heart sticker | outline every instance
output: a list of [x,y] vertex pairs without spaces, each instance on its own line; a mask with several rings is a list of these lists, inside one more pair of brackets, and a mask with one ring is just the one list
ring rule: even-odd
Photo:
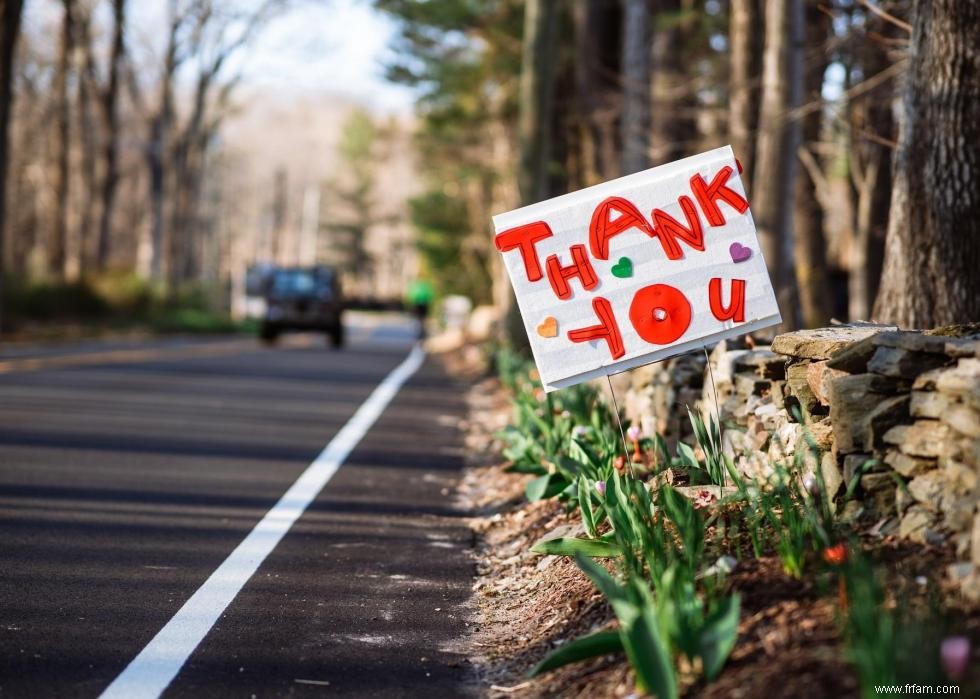
[[613,276],[620,278],[627,278],[632,276],[633,270],[633,266],[631,260],[626,257],[621,257],[615,265],[611,269]]
[[751,257],[752,253],[751,249],[744,246],[737,242],[731,244],[729,251],[733,262],[738,263],[747,260]]
[[548,316],[544,320],[537,328],[537,332],[541,337],[548,338],[556,337],[558,333],[558,326],[557,321],[554,317]]

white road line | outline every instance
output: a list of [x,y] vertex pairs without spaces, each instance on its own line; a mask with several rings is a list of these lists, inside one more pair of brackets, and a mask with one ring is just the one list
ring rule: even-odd
[[423,364],[425,351],[417,344],[403,362],[384,379],[341,430],[240,544],[102,694],[100,699],[155,699],[161,695],[199,644],[264,560],[328,482],[349,454],[373,425],[403,385]]

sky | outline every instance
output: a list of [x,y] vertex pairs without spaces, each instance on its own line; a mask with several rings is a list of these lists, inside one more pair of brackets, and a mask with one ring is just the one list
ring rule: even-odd
[[413,101],[413,93],[407,88],[387,82],[383,76],[383,64],[395,28],[390,18],[375,10],[367,0],[303,0],[298,6],[268,24],[252,47],[245,64],[246,84],[291,88],[303,91],[338,93],[364,103],[380,112],[409,112]]

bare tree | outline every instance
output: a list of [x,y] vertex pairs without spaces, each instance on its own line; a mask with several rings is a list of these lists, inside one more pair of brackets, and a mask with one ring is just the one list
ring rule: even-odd
[[735,154],[743,166],[743,182],[748,186],[752,180],[756,147],[756,133],[759,111],[759,77],[761,73],[762,45],[762,14],[759,0],[731,0],[729,38],[730,46],[729,101],[729,139]]
[[0,0],[0,334],[3,330],[3,308],[4,272],[6,262],[5,255],[6,190],[9,154],[9,138],[8,134],[11,108],[13,101],[13,65],[17,41],[19,34],[23,0]]
[[70,172],[70,138],[71,104],[69,89],[69,79],[72,67],[75,31],[74,23],[75,13],[75,0],[63,0],[63,15],[58,57],[54,86],[55,109],[56,117],[52,137],[52,148],[55,159],[54,186],[54,204],[47,248],[49,271],[57,279],[63,278],[65,274],[68,226],[68,215]]
[[802,0],[767,3],[765,17],[765,43],[759,128],[752,189],[753,197],[752,207],[764,256],[773,278],[780,309],[785,323],[795,325],[795,312],[792,240],[792,205],[797,149],[799,141],[799,125],[797,120],[788,118],[791,110],[799,104],[802,76],[800,55],[802,22]]
[[525,6],[525,19],[520,94],[520,110],[518,126],[520,157],[519,186],[522,203],[528,204],[548,197],[548,172],[552,149],[552,119],[554,103],[554,73],[559,7],[557,0],[528,0]]
[[620,3],[603,0],[583,0],[572,5],[575,34],[574,60],[576,113],[578,117],[577,134],[580,155],[581,187],[617,177],[621,174],[620,149],[620,87],[618,83],[622,53],[621,49],[622,11]]
[[679,0],[661,0],[657,3],[656,26],[651,42],[652,62],[652,99],[654,106],[652,121],[651,148],[654,164],[663,164],[692,154],[697,147],[698,129],[696,115],[698,111],[696,82],[693,78],[691,66],[686,64],[689,54],[692,22],[696,22],[699,16],[690,8],[690,3]]
[[119,178],[118,148],[120,127],[118,109],[121,73],[125,49],[126,0],[112,0],[114,26],[108,68],[108,79],[99,101],[100,102],[105,135],[102,158],[104,165],[101,199],[102,204],[96,248],[96,263],[99,269],[105,269],[110,257],[112,224]]
[[622,62],[623,106],[621,125],[623,135],[622,168],[624,174],[629,174],[649,168],[650,120],[650,28],[651,20],[649,0],[623,0]]
[[[824,184],[813,168],[817,165],[811,161],[811,169],[805,168],[797,174],[795,182],[793,231],[795,251],[795,268],[803,323],[808,327],[820,327],[830,319],[830,298],[827,292],[827,268],[823,205],[818,195],[818,188]],[[806,102],[820,102],[821,91],[829,59],[825,46],[830,33],[829,19],[814,0],[807,0],[805,14],[807,52],[804,71],[805,97]],[[802,117],[800,150],[801,158],[806,157],[802,152],[821,140],[823,110],[815,108]]]
[[[848,285],[848,316],[853,319],[869,319],[881,276],[891,193],[892,149],[895,136],[892,109],[894,81],[888,80],[847,100],[847,132],[853,236],[850,242]],[[849,74],[857,70],[865,81],[877,80],[880,75],[887,75],[892,66],[888,53],[888,43],[894,35],[895,24],[873,15],[863,19],[864,32],[856,33],[850,42],[855,45],[849,52],[854,65],[849,65]]]
[[955,0],[915,0],[913,7],[909,73],[905,87],[904,115],[897,152],[883,275],[874,311],[877,318],[913,328],[976,321],[980,316],[980,117],[980,4]]

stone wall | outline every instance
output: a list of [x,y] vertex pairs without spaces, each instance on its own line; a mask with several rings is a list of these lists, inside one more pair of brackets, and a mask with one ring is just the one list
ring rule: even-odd
[[704,355],[694,354],[633,371],[626,379],[625,408],[628,416],[649,431],[656,428],[672,442],[691,437],[684,405],[698,405],[707,416],[718,409],[724,426],[724,446],[742,473],[760,479],[772,474],[772,463],[799,461],[811,474],[818,469],[842,517],[867,519],[882,534],[894,533],[913,540],[935,544],[953,540],[960,562],[949,571],[969,596],[980,600],[980,329],[977,325],[922,332],[901,331],[889,326],[858,324],[781,334],[765,349],[741,341],[721,343],[712,350],[709,373]]

